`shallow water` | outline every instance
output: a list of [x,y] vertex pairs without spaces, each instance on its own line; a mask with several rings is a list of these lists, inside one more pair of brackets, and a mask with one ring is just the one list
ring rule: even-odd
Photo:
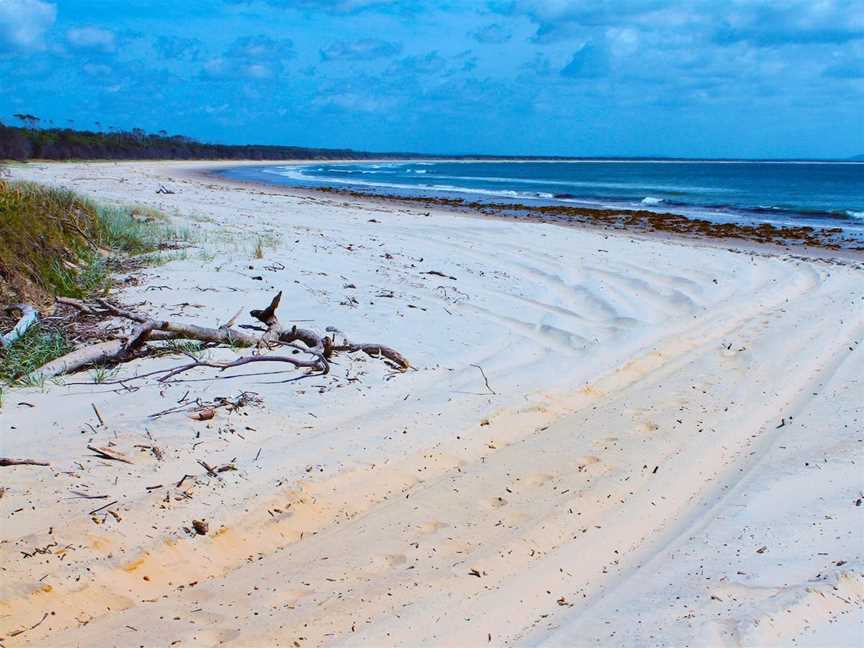
[[475,200],[518,202],[528,204],[563,204],[612,209],[643,209],[677,213],[719,222],[768,223],[779,225],[807,225],[817,227],[839,227],[857,238],[864,235],[864,163],[857,162],[605,161],[527,161],[344,163],[237,168],[221,172],[228,177],[294,186],[343,188],[372,194],[459,197]]

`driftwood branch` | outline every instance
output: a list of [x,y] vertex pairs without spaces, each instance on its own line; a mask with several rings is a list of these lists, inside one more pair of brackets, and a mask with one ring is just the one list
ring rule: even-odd
[[43,466],[50,466],[49,462],[42,461],[31,459],[16,459],[12,458],[0,457],[0,466],[30,465]]
[[0,346],[7,348],[11,346],[26,333],[29,328],[38,322],[38,312],[31,304],[18,304],[9,306],[5,309],[8,314],[17,311],[21,313],[21,316],[13,329],[8,333],[0,337]]
[[383,358],[389,361],[398,368],[404,371],[411,367],[409,360],[399,352],[387,346],[373,343],[368,343],[356,344],[352,343],[333,347],[333,351],[362,352],[372,357],[379,358]]
[[203,367],[219,369],[221,371],[257,362],[278,362],[290,364],[297,368],[307,368],[320,370],[323,375],[329,372],[329,364],[321,363],[317,360],[302,360],[288,356],[264,355],[243,357],[230,362],[224,362],[194,361],[166,371],[165,375],[159,378],[159,382],[165,382],[175,376],[190,370]]
[[135,327],[129,337],[124,340],[111,340],[81,348],[45,364],[29,375],[31,379],[40,382],[61,375],[73,372],[86,366],[122,362],[134,358],[153,331],[153,322],[146,322]]
[[30,379],[36,383],[65,374],[74,372],[84,367],[91,365],[106,364],[113,361],[118,361],[124,347],[124,340],[112,340],[80,348],[61,357],[47,363],[30,374]]
[[[333,338],[325,338],[329,341],[332,351],[358,352],[362,352],[373,357],[377,357],[384,358],[403,371],[408,370],[411,366],[410,361],[400,353],[390,347],[374,343],[352,343],[343,332],[335,327],[329,326],[326,330],[332,334]],[[340,335],[344,338],[341,344],[336,344],[333,340]]]
[[275,314],[281,301],[282,291],[280,291],[271,301],[270,305],[265,310],[254,310],[250,311],[250,315],[265,324],[269,325],[277,321]]
[[379,344],[352,344],[347,339],[340,345],[335,345],[333,337],[295,326],[288,328],[282,326],[276,314],[282,298],[280,291],[264,310],[251,310],[250,315],[267,327],[259,337],[233,327],[241,312],[216,329],[177,321],[155,319],[116,305],[104,299],[97,300],[100,310],[82,302],[63,301],[87,314],[106,314],[137,323],[128,337],[99,343],[78,349],[41,367],[31,374],[31,379],[43,380],[69,373],[90,365],[122,363],[141,356],[148,341],[173,340],[196,340],[208,344],[261,349],[277,347],[289,347],[306,355],[253,355],[226,362],[204,361],[190,356],[191,362],[176,367],[149,372],[125,379],[123,382],[159,375],[159,382],[165,382],[178,375],[197,368],[210,368],[222,371],[252,363],[265,362],[285,363],[299,369],[310,369],[323,375],[328,373],[331,355],[336,351],[363,352],[373,357],[384,359],[403,371],[411,367],[408,359],[392,348]]
[[59,304],[64,304],[75,308],[82,313],[90,315],[97,314],[97,311],[92,308],[79,299],[58,296],[54,300]]

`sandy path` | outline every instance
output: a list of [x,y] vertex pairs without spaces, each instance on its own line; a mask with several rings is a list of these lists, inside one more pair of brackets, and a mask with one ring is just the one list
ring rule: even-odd
[[[3,468],[3,583],[0,622],[6,645],[396,645],[684,645],[859,645],[862,629],[862,429],[864,294],[861,268],[583,232],[550,226],[503,222],[224,186],[182,175],[183,164],[35,165],[15,171],[20,176],[60,183],[103,199],[147,203],[193,225],[205,250],[150,271],[123,299],[210,325],[285,288],[283,319],[310,319],[317,329],[333,323],[356,338],[383,340],[407,353],[419,370],[395,377],[363,357],[347,360],[326,380],[281,383],[285,375],[188,382],[127,392],[104,386],[56,386],[7,394],[0,416],[3,454],[47,457],[52,469]],[[202,424],[177,415],[151,419],[146,416],[186,398],[235,394],[243,388],[260,394],[264,406]],[[87,455],[86,441],[113,442],[125,452],[152,436],[167,453],[164,462],[140,452],[133,466],[110,465]],[[110,495],[120,516],[94,524],[87,512],[108,500],[70,499],[71,490]],[[215,463],[235,459],[240,470],[217,480],[202,476],[196,457]],[[181,527],[202,516],[211,523],[209,537],[189,538]],[[263,232],[273,239],[263,261],[251,259],[251,248]],[[151,360],[123,369],[126,374],[172,362]],[[48,613],[42,625],[8,640],[9,632],[31,626]],[[156,182],[168,183],[178,194],[155,195]],[[184,489],[173,485],[186,472],[195,476]],[[97,426],[91,405],[95,403],[108,425]],[[422,273],[443,270],[456,281]]]

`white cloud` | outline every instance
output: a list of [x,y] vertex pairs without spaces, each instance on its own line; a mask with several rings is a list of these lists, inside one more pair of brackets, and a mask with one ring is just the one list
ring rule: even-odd
[[56,5],[38,0],[0,0],[0,52],[7,51],[19,52],[44,49],[44,33],[52,27],[55,21],[57,12]]
[[85,64],[83,67],[84,72],[91,76],[106,76],[111,74],[112,70],[109,66],[101,64]]
[[115,37],[112,32],[96,27],[77,27],[67,31],[67,39],[71,45],[78,48],[85,49],[94,49],[109,52],[115,50]]
[[266,65],[255,63],[256,64],[251,64],[245,67],[245,72],[247,76],[256,79],[264,79],[272,77],[272,70]]
[[205,61],[201,68],[201,76],[213,80],[228,81],[239,78],[259,81],[279,76],[284,70],[284,62],[294,56],[293,44],[290,39],[274,40],[262,34],[237,38],[222,55]]
[[485,26],[473,32],[471,35],[476,41],[486,44],[499,44],[509,41],[512,35],[509,30],[500,24],[494,23]]
[[204,63],[202,68],[202,72],[205,76],[217,78],[228,76],[230,72],[230,65],[224,58],[218,57],[209,60]]
[[636,53],[639,47],[640,40],[640,36],[637,30],[629,28],[611,28],[606,31],[606,39],[609,45],[610,51],[614,56],[621,57],[631,56]]
[[[349,13],[376,8],[385,8],[396,4],[398,0],[263,0],[265,4],[280,8],[287,8],[308,11],[319,11],[331,13]],[[248,3],[253,0],[228,0],[237,3]]]
[[395,106],[395,100],[384,96],[372,96],[365,94],[347,92],[343,93],[330,94],[315,99],[311,104],[317,108],[342,110],[350,112],[381,113],[389,111]]
[[372,38],[367,38],[350,42],[342,41],[334,43],[326,49],[319,52],[323,61],[342,60],[350,60],[361,61],[389,57],[398,54],[401,50],[400,44]]
[[262,80],[274,77],[274,69],[275,64],[271,65],[258,62],[251,62],[245,63],[233,61],[222,57],[218,57],[206,61],[202,67],[202,75],[207,78],[217,80],[229,80],[239,78],[246,78],[256,80]]

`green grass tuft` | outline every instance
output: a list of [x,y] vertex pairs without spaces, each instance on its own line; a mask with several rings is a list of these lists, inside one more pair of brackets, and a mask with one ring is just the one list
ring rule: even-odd
[[32,327],[10,347],[0,351],[0,380],[12,385],[28,385],[27,376],[46,363],[70,352],[73,348],[72,344],[67,340],[61,331],[46,326],[42,324],[37,324]]
[[100,242],[102,246],[112,250],[132,255],[138,255],[154,252],[176,246],[177,242],[191,240],[191,233],[188,228],[178,229],[167,223],[164,216],[154,210],[138,207],[98,207],[97,212],[100,235]]
[[55,258],[44,276],[53,289],[55,295],[83,299],[106,294],[111,285],[111,274],[106,262],[96,255],[83,255],[82,264],[76,269],[67,267]]
[[110,367],[103,365],[99,365],[92,368],[91,375],[92,381],[97,384],[101,384],[114,378],[119,371],[119,367]]
[[191,229],[174,227],[163,214],[149,208],[137,206],[99,206],[68,191],[25,182],[12,182],[0,179],[0,303],[29,302],[41,307],[51,304],[55,295],[84,298],[104,293],[110,287],[111,267],[115,266],[114,257],[138,256],[145,264],[157,264],[173,259],[176,252],[185,252],[185,248],[177,249],[178,243],[192,240]]

